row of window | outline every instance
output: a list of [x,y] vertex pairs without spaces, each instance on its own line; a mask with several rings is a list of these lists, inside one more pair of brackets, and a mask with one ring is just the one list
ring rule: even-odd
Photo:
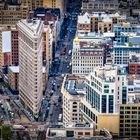
[[140,110],[140,107],[132,106],[128,106],[126,107],[122,106],[121,105],[120,110],[125,110],[123,109],[128,110]]
[[86,87],[86,92],[87,92],[86,96],[86,100],[99,112],[100,112],[100,95],[92,88],[88,85]]
[[97,123],[97,118],[94,113],[89,110],[86,106],[82,104],[82,109],[85,114],[87,114],[88,117]]
[[72,66],[82,66],[80,67],[85,66],[98,66],[103,65],[103,61],[93,61],[88,63],[84,62],[83,64],[82,61],[80,65],[78,61],[78,63],[74,63],[73,61]]
[[[114,101],[114,99],[113,95],[109,95],[109,99],[108,100],[109,100],[108,107],[109,111],[108,109],[108,113],[113,113]],[[102,113],[107,113],[107,97],[106,95],[102,95]]]

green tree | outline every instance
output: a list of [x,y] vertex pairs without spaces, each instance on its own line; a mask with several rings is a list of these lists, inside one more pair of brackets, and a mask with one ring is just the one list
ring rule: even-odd
[[128,42],[128,46],[132,46],[133,45],[132,42]]
[[11,140],[12,133],[10,127],[4,125],[0,125],[0,139],[1,137],[1,133],[2,135],[3,140]]

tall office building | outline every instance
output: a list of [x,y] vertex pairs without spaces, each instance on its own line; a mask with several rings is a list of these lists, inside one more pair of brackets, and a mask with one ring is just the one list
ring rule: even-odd
[[87,122],[92,122],[96,124],[98,129],[99,128],[105,128],[111,132],[116,135],[118,135],[119,131],[118,125],[119,119],[118,115],[119,109],[119,104],[126,104],[127,102],[127,95],[126,76],[126,71],[124,68],[111,65],[105,65],[105,66],[101,68],[97,68],[91,73],[86,77],[86,98],[81,99],[81,112],[83,115],[83,120]]
[[26,108],[34,115],[38,115],[41,104],[41,101],[43,96],[42,91],[43,93],[42,71],[42,42],[43,22],[39,20],[22,20],[18,22],[19,34],[19,96],[21,101]]

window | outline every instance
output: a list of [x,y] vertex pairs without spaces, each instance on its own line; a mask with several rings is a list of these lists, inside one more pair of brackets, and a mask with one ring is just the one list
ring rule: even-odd
[[112,88],[111,93],[114,93],[114,89],[113,90]]
[[109,93],[109,89],[104,89],[104,93]]
[[90,132],[85,132],[85,135],[90,135]]
[[113,95],[109,95],[109,113],[113,113],[113,104],[114,98],[113,100]]
[[127,91],[126,87],[123,87],[122,92],[122,104],[126,104],[126,99],[127,101],[126,97],[127,95]]
[[83,132],[78,132],[78,135],[83,135]]
[[130,107],[126,107],[124,108],[130,110]]
[[69,137],[74,137],[74,131],[66,131],[66,136]]
[[104,88],[109,88],[109,85],[104,85]]
[[132,115],[133,120],[134,119],[137,119],[137,115]]
[[121,106],[120,109],[123,110],[125,108]]
[[73,105],[77,105],[77,102],[73,102]]
[[77,106],[73,106],[73,108],[77,108]]
[[124,114],[124,111],[120,111],[120,114]]
[[73,112],[77,112],[77,110],[73,110]]
[[137,114],[137,111],[132,111],[132,114]]
[[138,108],[136,107],[132,107],[132,109],[136,110]]
[[106,104],[107,98],[106,100],[106,95],[102,95],[102,113],[106,113]]

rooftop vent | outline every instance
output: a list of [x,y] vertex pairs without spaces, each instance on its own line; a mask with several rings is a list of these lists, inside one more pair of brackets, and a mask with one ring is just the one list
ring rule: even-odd
[[36,20],[33,20],[33,24],[36,24]]
[[27,19],[27,23],[32,23],[32,19]]

